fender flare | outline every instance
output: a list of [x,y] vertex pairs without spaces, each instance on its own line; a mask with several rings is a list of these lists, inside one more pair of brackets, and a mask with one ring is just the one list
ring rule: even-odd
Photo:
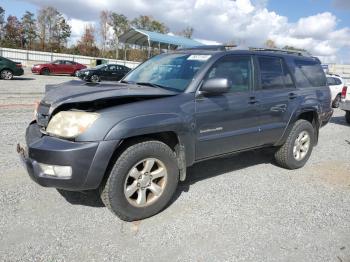
[[104,140],[123,140],[134,137],[150,135],[165,132],[174,132],[177,136],[179,142],[179,146],[176,150],[181,162],[182,169],[186,170],[186,166],[190,166],[194,163],[195,155],[195,134],[193,125],[191,124],[191,120],[174,113],[159,113],[155,114],[143,115],[125,119],[119,122],[111,128],[104,138]]

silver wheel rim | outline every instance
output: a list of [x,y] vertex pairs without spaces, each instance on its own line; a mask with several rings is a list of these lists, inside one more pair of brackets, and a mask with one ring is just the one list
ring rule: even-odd
[[93,75],[91,78],[91,81],[94,82],[98,82],[99,79],[97,75]]
[[2,70],[1,76],[3,79],[8,80],[12,79],[13,74],[9,71],[8,70],[4,70],[3,72]]
[[307,154],[309,150],[311,141],[309,133],[306,131],[302,131],[297,137],[294,144],[293,151],[293,155],[295,159],[295,160],[300,161],[304,159]]
[[148,206],[156,202],[163,193],[167,183],[167,176],[168,176],[166,168],[163,162],[158,159],[154,158],[146,158],[135,165],[131,168],[126,178],[124,186],[124,194],[126,198],[130,204],[136,207],[143,207]]

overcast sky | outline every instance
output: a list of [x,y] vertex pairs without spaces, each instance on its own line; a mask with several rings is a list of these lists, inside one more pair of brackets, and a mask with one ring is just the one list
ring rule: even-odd
[[297,0],[291,1],[277,0],[163,0],[58,0],[0,0],[0,5],[4,7],[7,11],[19,16],[27,9],[34,11],[42,6],[52,5],[67,16],[72,26],[73,36],[79,36],[87,23],[96,23],[101,10],[108,10],[125,14],[131,19],[141,14],[150,15],[168,25],[171,32],[177,32],[189,25],[195,29],[194,38],[223,42],[233,41],[248,46],[260,46],[268,39],[272,39],[279,46],[291,45],[300,48],[308,49],[315,55],[322,56],[325,62],[337,61],[350,63],[350,0]]

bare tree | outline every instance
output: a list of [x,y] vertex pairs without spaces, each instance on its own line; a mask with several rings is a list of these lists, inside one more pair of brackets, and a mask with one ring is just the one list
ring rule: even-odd
[[190,39],[192,38],[194,32],[194,28],[189,26],[188,26],[179,33],[177,34],[183,36]]
[[276,48],[277,47],[274,41],[270,39],[269,39],[265,42],[265,46],[269,48]]
[[113,13],[110,14],[110,22],[114,32],[115,43],[116,49],[116,59],[118,59],[119,55],[119,37],[123,34],[128,30],[129,30],[130,26],[129,22],[126,16],[122,14],[118,14],[113,12]]
[[109,30],[110,26],[110,12],[105,10],[100,12],[100,33],[101,39],[102,55],[104,55],[106,50],[107,43]]
[[2,40],[4,33],[5,17],[5,11],[0,5],[0,41]]

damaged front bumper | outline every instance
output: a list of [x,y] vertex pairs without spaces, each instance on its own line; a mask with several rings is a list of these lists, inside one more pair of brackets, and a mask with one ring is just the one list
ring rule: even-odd
[[98,188],[106,172],[110,160],[114,152],[120,141],[79,142],[75,142],[48,136],[41,133],[38,125],[34,122],[27,128],[26,135],[26,139],[27,147],[17,144],[17,151],[30,177],[38,184],[47,187],[53,187],[67,190],[76,191],[94,189]]

